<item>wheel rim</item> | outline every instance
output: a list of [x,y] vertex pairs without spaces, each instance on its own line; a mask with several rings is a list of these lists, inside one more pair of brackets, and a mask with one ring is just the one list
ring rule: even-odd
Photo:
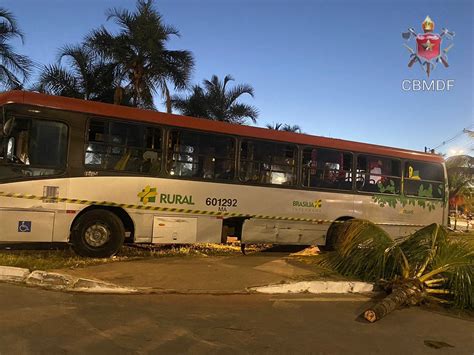
[[89,245],[93,247],[100,247],[107,243],[110,238],[110,234],[111,234],[110,230],[107,225],[98,222],[86,228],[85,235],[85,242]]

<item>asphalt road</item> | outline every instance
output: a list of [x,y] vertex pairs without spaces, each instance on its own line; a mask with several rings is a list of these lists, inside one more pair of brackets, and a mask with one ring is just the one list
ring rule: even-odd
[[[328,301],[328,297],[316,297],[312,295],[293,296],[245,295],[222,296],[202,295],[131,295],[127,296],[70,294],[4,284],[0,284],[0,354],[58,354],[75,353],[100,354],[159,353],[204,353],[248,353],[277,354],[294,353],[313,354],[317,353],[346,354],[350,353],[411,354],[474,354],[474,323],[472,318],[461,319],[452,315],[415,308],[397,311],[378,323],[368,325],[357,317],[367,304],[367,300],[338,296],[339,301]],[[432,346],[443,346],[439,350]]]

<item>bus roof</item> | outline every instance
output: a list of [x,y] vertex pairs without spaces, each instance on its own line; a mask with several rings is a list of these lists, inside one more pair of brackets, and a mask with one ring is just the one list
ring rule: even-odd
[[147,122],[192,129],[220,133],[285,142],[338,149],[380,155],[391,156],[400,158],[411,159],[440,163],[444,161],[443,157],[438,155],[403,149],[344,140],[276,130],[264,128],[233,124],[205,119],[165,113],[123,106],[50,95],[24,91],[11,91],[0,94],[0,106],[7,104],[21,104],[54,109],[85,113],[98,116],[105,116],[134,121]]

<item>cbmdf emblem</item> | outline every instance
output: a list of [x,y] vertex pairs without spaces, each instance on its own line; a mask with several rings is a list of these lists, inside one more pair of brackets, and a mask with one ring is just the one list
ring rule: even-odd
[[[432,71],[436,68],[437,64],[442,63],[446,69],[449,65],[447,55],[453,46],[455,44],[449,43],[446,47],[442,48],[443,41],[447,42],[452,42],[455,35],[455,33],[443,28],[440,34],[434,32],[435,23],[428,15],[422,23],[422,27],[423,33],[417,33],[413,28],[409,28],[407,32],[403,32],[402,36],[407,42],[403,44],[410,53],[410,58],[408,64],[409,69],[416,63],[420,65],[425,73],[429,77]],[[414,38],[416,49],[412,48],[408,43]]]

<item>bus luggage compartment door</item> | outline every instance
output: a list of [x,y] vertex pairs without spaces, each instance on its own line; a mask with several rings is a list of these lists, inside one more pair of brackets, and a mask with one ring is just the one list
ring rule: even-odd
[[26,243],[33,242],[51,242],[52,240],[55,212],[37,211],[11,210],[0,210],[0,241],[5,242],[22,242]]
[[167,217],[155,216],[153,220],[153,243],[195,243],[197,238],[197,218],[179,217],[180,216],[172,217]]

